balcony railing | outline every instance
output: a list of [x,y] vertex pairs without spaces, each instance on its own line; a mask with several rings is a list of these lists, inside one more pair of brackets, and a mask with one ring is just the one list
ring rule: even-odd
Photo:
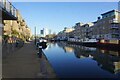
[[117,19],[112,19],[111,21],[110,19],[110,23],[119,23]]
[[111,27],[111,28],[115,28],[118,29],[120,27],[118,25],[114,26],[113,24]]
[[7,12],[11,14],[15,17],[17,17],[17,9],[7,0],[0,0],[0,8],[1,6],[2,10],[6,10]]
[[25,26],[25,22],[21,22],[21,24],[20,22],[21,26]]
[[119,34],[120,32],[120,31],[116,30],[112,30],[111,33],[112,34]]

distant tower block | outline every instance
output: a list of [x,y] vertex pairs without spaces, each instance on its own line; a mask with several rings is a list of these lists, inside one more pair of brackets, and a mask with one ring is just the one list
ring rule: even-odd
[[44,37],[49,34],[50,34],[50,33],[49,29],[45,28],[44,27],[41,31],[40,29],[40,34],[43,38]]

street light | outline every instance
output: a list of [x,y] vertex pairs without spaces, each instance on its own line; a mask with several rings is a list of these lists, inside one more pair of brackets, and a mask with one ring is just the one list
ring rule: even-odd
[[36,43],[36,26],[35,28],[35,45]]

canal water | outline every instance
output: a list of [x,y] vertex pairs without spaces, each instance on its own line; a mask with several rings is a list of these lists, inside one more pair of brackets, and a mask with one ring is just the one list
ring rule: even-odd
[[120,80],[120,52],[118,51],[114,51],[99,49],[91,47],[80,46],[80,45],[69,44],[66,42],[56,42],[58,43],[52,42],[54,43],[48,43],[48,45],[46,49],[44,50],[43,51],[50,63],[56,73],[56,74],[58,77],[59,78],[114,78]]

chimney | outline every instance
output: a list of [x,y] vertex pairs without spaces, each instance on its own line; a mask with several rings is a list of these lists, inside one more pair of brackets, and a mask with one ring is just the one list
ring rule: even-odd
[[102,18],[98,17],[98,21],[99,20]]

